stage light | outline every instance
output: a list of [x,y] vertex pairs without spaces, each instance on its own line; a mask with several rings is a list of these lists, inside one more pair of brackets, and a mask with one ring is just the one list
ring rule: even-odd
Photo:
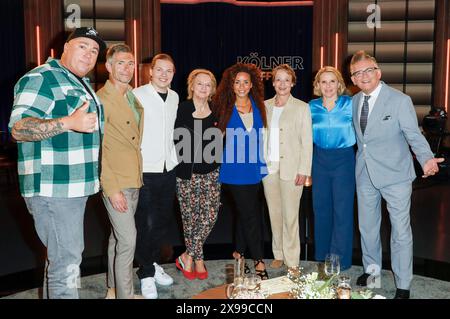
[[134,87],[136,88],[138,85],[138,69],[137,50],[137,22],[134,18],[133,23],[133,38],[134,50],[135,66],[134,75],[135,80]]
[[446,111],[448,112],[449,91],[449,84],[450,78],[449,80],[450,74],[450,39],[448,39],[447,44],[447,50],[446,69],[446,76],[445,95],[445,101],[444,106]]
[[40,27],[38,26],[36,26],[36,40],[37,58],[37,64],[38,66],[41,65],[40,50]]
[[264,6],[268,7],[291,6],[313,6],[315,1],[278,1],[274,2],[248,1],[226,0],[161,0],[160,3],[165,4],[200,4],[208,2],[208,3],[212,2],[225,3],[231,4],[239,6],[257,6],[261,7]]
[[339,39],[339,35],[337,32],[335,35],[335,67],[337,70],[338,66],[338,55]]
[[320,68],[322,68],[324,64],[324,48],[322,45],[320,48]]

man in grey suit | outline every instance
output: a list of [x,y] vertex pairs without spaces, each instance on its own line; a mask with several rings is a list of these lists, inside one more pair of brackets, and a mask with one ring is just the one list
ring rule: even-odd
[[368,278],[378,278],[382,263],[382,250],[380,238],[381,210],[381,198],[385,198],[392,228],[391,237],[391,266],[394,274],[397,290],[394,298],[409,299],[412,276],[413,241],[410,223],[410,210],[412,187],[412,181],[416,178],[410,147],[424,170],[423,178],[435,174],[439,171],[438,163],[444,160],[435,158],[426,140],[419,130],[415,111],[410,97],[380,81],[382,73],[375,59],[362,50],[353,55],[350,65],[352,82],[362,90],[353,97],[353,118],[358,147],[355,170],[357,191],[359,226],[365,273],[358,278],[357,285],[366,286]]

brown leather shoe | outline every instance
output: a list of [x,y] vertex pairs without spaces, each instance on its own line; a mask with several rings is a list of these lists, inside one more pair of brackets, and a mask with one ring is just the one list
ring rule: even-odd
[[274,259],[270,264],[270,267],[274,269],[277,269],[283,266],[284,264],[285,263],[281,260]]

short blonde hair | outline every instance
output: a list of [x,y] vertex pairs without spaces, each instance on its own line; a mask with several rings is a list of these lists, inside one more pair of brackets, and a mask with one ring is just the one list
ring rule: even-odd
[[163,53],[159,53],[153,57],[150,65],[150,69],[153,69],[155,66],[157,60],[165,60],[171,62],[172,66],[173,64],[173,69],[174,73],[176,72],[175,63],[173,59],[169,54]]
[[350,73],[352,73],[351,69],[353,65],[361,61],[368,60],[372,61],[378,68],[378,63],[375,57],[372,56],[363,50],[360,50],[354,53],[350,62]]
[[211,80],[212,87],[211,88],[211,93],[209,97],[208,96],[208,100],[211,100],[211,97],[215,94],[217,85],[217,83],[216,79],[214,75],[211,71],[204,69],[194,69],[189,75],[187,81],[188,100],[193,98],[193,93],[194,81],[196,77],[200,74],[205,74],[209,76]]
[[326,72],[333,73],[336,77],[338,81],[339,86],[338,87],[338,95],[343,95],[346,90],[346,86],[341,73],[335,68],[331,66],[325,66],[318,71],[316,75],[313,83],[314,95],[318,96],[322,96],[322,92],[321,92],[319,84],[321,75]]
[[296,75],[294,70],[287,64],[281,64],[274,68],[271,73],[272,77],[272,82],[276,81],[275,80],[276,73],[281,70],[285,71],[286,72],[290,75],[292,79],[292,82],[295,86],[296,82]]

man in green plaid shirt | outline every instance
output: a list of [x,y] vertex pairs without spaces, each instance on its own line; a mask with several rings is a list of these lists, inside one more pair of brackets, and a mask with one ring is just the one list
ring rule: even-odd
[[36,230],[40,239],[47,248],[46,273],[44,277],[44,297],[55,298],[78,298],[79,278],[79,267],[84,246],[83,224],[85,205],[89,195],[99,192],[99,153],[103,120],[102,106],[85,76],[95,65],[99,52],[107,46],[94,29],[82,27],[74,30],[65,44],[61,60],[49,59],[46,63],[30,71],[19,80],[15,87],[15,97],[9,125],[12,135],[18,142],[18,170],[21,193],[34,220]]

